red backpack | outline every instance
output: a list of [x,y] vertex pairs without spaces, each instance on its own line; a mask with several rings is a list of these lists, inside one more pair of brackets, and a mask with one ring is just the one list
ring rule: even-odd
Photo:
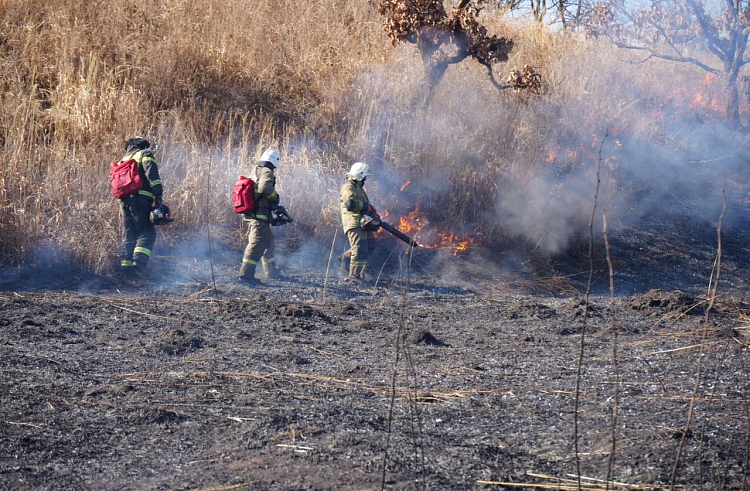
[[235,184],[233,194],[233,204],[236,213],[242,213],[246,214],[256,212],[257,205],[254,188],[255,184],[253,180],[244,176],[240,176]]
[[113,195],[117,198],[123,198],[134,194],[143,188],[143,180],[140,175],[138,162],[130,157],[129,159],[111,163],[110,169],[110,179]]

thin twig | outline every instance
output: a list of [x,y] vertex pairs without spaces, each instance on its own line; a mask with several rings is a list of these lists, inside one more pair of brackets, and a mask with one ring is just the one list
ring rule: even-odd
[[578,418],[580,399],[580,386],[585,344],[585,337],[588,314],[589,300],[592,284],[594,271],[593,254],[593,227],[597,203],[600,184],[600,179],[601,157],[603,145],[608,135],[607,129],[600,145],[596,171],[596,186],[592,210],[589,225],[589,264],[590,266],[587,287],[584,297],[584,312],[580,340],[580,346],[577,366],[574,411],[574,444],[576,468],[576,473],[578,480],[578,489],[581,490],[581,474],[579,448],[578,442],[579,438]]
[[729,342],[726,342],[722,353],[719,365],[716,371],[715,380],[710,393],[708,402],[705,410],[706,418],[701,424],[701,428],[699,444],[699,463],[700,489],[703,489],[704,479],[704,452],[705,432],[709,417],[710,417],[710,409],[715,398],[716,388],[719,385],[721,373],[729,350]]
[[104,297],[98,297],[103,301],[116,308],[142,316],[152,317],[169,321],[173,320],[166,317],[158,315],[138,311],[124,307],[103,298]]
[[[744,407],[745,411],[745,416],[748,428],[745,449],[745,459],[742,483],[742,491],[748,491],[748,473],[750,470],[750,401],[746,402]],[[742,352],[743,348],[739,348],[739,361],[742,372],[744,376],[743,396],[747,401],[748,397],[747,385],[748,375],[746,370]]]
[[391,251],[388,255],[384,261],[382,266],[381,267],[375,282],[375,287],[377,287],[380,279],[385,267],[388,262],[390,258],[397,249],[395,248],[391,250]]
[[[404,354],[412,381],[413,397],[408,398],[412,404],[410,408],[411,414],[411,429],[414,441],[415,451],[419,460],[420,472],[422,476],[421,489],[426,489],[425,458],[424,454],[423,433],[423,429],[421,413],[417,404],[418,395],[420,391],[418,381],[416,367],[410,350],[407,343],[404,341]],[[405,295],[410,284],[411,264],[413,257],[411,244],[408,247],[409,261],[407,264],[407,285]],[[417,429],[418,433],[416,433],[413,427],[413,422],[415,418],[417,422]],[[404,304],[406,301],[406,297],[404,297]],[[403,335],[406,336],[406,331]]]
[[398,371],[398,367],[403,341],[403,336],[405,329],[405,314],[409,288],[411,279],[410,277],[411,269],[412,245],[409,243],[408,250],[409,260],[407,264],[407,278],[402,293],[402,297],[398,327],[396,335],[396,352],[393,367],[391,386],[391,398],[388,417],[386,441],[383,456],[383,464],[381,482],[381,491],[385,490],[386,470],[390,440],[392,432],[393,414],[395,405],[396,391],[396,380]]
[[208,255],[215,297],[220,297],[217,289],[213,263],[212,258],[212,253],[210,229],[210,179],[212,163],[212,152],[209,152],[206,192],[206,228],[208,251]]
[[704,320],[704,327],[697,361],[695,383],[689,406],[687,419],[685,427],[681,437],[672,471],[670,487],[670,491],[674,489],[678,469],[686,437],[692,421],[696,399],[701,379],[702,366],[702,362],[708,330],[710,312],[715,302],[717,289],[721,271],[721,258],[722,250],[721,237],[723,220],[727,209],[726,190],[726,186],[722,187],[723,201],[723,208],[719,220],[717,230],[717,256],[715,272],[715,280],[712,276],[713,284],[713,289],[708,307],[706,308]]
[[618,333],[614,313],[615,303],[614,270],[610,252],[610,246],[608,236],[608,227],[606,209],[603,213],[603,235],[604,239],[606,256],[609,272],[610,294],[610,313],[612,337],[612,361],[615,378],[613,400],[613,405],[611,423],[611,434],[612,444],[607,466],[606,485],[607,491],[609,491],[609,486],[612,475],[616,449],[616,435],[617,419],[619,407],[619,386],[620,378],[617,355],[617,349]]
[[333,239],[326,271],[322,296],[324,300],[326,296],[327,283],[329,274],[330,267],[335,246],[337,236],[338,232],[338,226],[335,230],[334,238]]
[[650,373],[655,376],[655,377],[661,386],[664,393],[667,393],[667,389],[665,385],[659,376],[656,372],[651,366],[647,359],[644,357],[639,357],[646,365]]
[[208,488],[204,488],[194,491],[225,491],[244,488],[244,487],[248,487],[251,483],[242,483],[238,484],[232,485],[227,485],[215,487]]

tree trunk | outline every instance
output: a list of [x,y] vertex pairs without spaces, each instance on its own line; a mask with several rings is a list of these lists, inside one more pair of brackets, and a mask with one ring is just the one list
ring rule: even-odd
[[739,96],[736,82],[729,81],[728,84],[728,95],[726,111],[726,117],[731,126],[737,128],[741,126],[739,110]]

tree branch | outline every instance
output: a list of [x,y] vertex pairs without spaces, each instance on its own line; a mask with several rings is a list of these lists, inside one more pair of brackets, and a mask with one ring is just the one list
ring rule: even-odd
[[665,31],[663,27],[654,22],[650,20],[647,22],[654,28],[661,33],[663,37],[665,42],[671,47],[678,56],[683,56],[679,49],[675,45]]
[[747,47],[747,34],[740,34],[738,41],[738,49],[733,61],[734,66],[729,77],[730,81],[733,83],[735,82],[738,76],[740,68],[744,65],[742,60]]
[[699,23],[704,35],[709,42],[709,49],[711,49],[712,44],[722,55],[717,53],[712,50],[723,62],[729,57],[728,49],[724,44],[721,39],[715,36],[711,31],[712,27],[706,18],[700,6],[693,0],[687,0],[687,4],[691,7]]
[[504,84],[500,84],[495,78],[492,69],[491,65],[487,63],[480,62],[487,68],[488,74],[491,81],[495,87],[499,90],[504,90],[509,89],[515,87],[512,85]]
[[615,45],[620,48],[624,49],[645,51],[651,55],[645,61],[651,57],[658,58],[670,61],[693,64],[711,73],[721,75],[722,72],[705,64],[694,58],[688,57],[680,57],[661,54],[657,53],[652,48],[628,45],[622,43],[616,42]]

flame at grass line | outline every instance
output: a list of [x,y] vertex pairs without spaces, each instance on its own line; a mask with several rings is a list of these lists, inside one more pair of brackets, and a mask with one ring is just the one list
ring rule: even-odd
[[[460,253],[466,252],[472,244],[478,244],[478,237],[482,234],[477,232],[476,236],[466,235],[461,235],[448,231],[436,231],[431,227],[429,222],[420,211],[420,201],[417,201],[414,210],[404,216],[399,216],[397,228],[402,232],[412,236],[418,233],[419,235],[416,239],[419,243],[421,248],[432,249],[449,249],[455,257]],[[383,219],[387,221],[391,213],[386,210],[383,214]],[[412,181],[407,181],[402,188],[403,191]]]

